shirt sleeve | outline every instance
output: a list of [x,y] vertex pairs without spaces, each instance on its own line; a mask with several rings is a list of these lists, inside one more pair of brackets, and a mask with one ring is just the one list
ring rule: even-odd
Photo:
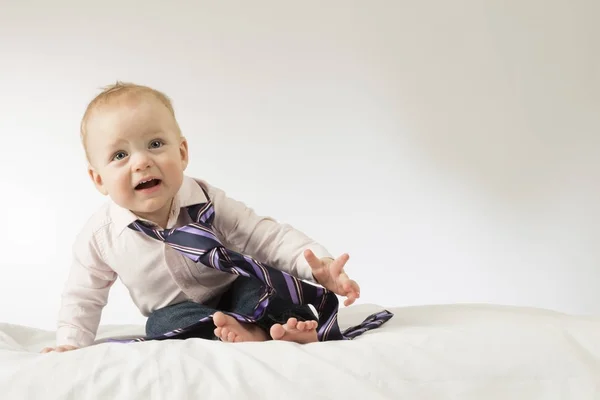
[[64,345],[72,345],[80,348],[93,344],[99,324],[103,307],[107,304],[108,297],[110,288],[117,278],[117,274],[104,262],[99,244],[94,233],[81,233],[73,247],[73,259],[68,278],[63,290],[57,328],[57,346]]
[[254,211],[243,203],[226,196],[225,191],[201,182],[207,190],[215,208],[215,216],[213,227],[230,244],[236,247],[240,252],[248,255],[268,265],[305,280],[314,282],[311,269],[304,257],[304,250],[309,249],[313,251],[318,258],[329,257],[333,258],[326,248],[290,225],[281,223],[270,217],[257,215]]

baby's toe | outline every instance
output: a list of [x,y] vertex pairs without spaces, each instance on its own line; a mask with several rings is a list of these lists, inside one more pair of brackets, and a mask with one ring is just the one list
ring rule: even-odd
[[298,322],[296,318],[289,318],[286,324],[286,327],[290,329],[296,329],[297,325]]
[[227,316],[224,313],[220,312],[216,312],[213,316],[213,321],[216,327],[222,327],[226,324],[227,320]]
[[286,332],[285,328],[280,324],[274,324],[270,329],[270,334],[272,339],[277,340],[279,340],[284,337],[284,336]]
[[227,340],[228,334],[229,336],[230,330],[227,328],[222,328],[220,337],[221,337],[222,340]]

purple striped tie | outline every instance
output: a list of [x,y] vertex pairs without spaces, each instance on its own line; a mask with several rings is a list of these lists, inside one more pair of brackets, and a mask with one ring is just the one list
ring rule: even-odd
[[[212,225],[215,214],[212,202],[186,207],[194,223],[168,230],[155,229],[140,221],[133,222],[129,227],[167,244],[195,262],[221,271],[258,279],[264,284],[262,295],[251,316],[228,312],[224,312],[242,322],[253,323],[262,318],[272,296],[276,295],[295,304],[305,305],[310,304],[314,306],[319,315],[317,331],[319,341],[351,339],[367,331],[378,327],[394,316],[386,310],[373,314],[367,318],[359,325],[349,328],[342,333],[338,325],[338,299],[334,293],[322,287],[305,282],[287,273],[266,265],[246,255],[225,248],[213,232]],[[173,338],[197,328],[199,324],[207,323],[213,318],[209,315],[190,326],[181,328],[156,337],[135,339],[126,341],[159,340]]]

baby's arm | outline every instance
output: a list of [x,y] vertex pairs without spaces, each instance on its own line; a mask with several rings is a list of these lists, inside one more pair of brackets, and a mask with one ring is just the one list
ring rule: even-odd
[[304,251],[309,248],[318,258],[327,257],[333,258],[327,249],[303,233],[288,224],[282,224],[270,217],[256,215],[254,211],[243,203],[227,197],[223,191],[200,181],[208,191],[215,208],[215,215],[214,227],[225,239],[229,243],[237,248],[241,252],[249,255],[260,261],[305,280],[314,281],[310,267],[304,256]]
[[88,346],[94,342],[101,316],[102,309],[106,305],[110,288],[118,276],[103,260],[96,238],[91,232],[88,236],[83,232],[76,242],[73,249],[73,261],[67,281],[64,287],[58,321],[56,342],[57,348],[46,348],[41,352],[68,350]]

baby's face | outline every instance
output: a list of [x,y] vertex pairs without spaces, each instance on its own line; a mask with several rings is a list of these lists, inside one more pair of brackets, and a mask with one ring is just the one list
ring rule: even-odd
[[130,210],[139,216],[160,224],[166,222],[172,199],[178,191],[183,181],[183,174],[188,162],[187,142],[180,135],[175,119],[164,105],[149,95],[138,97],[125,97],[112,104],[102,105],[90,115],[87,125],[87,135],[85,139],[90,164],[89,173],[99,191],[110,196],[113,201],[122,207]]

